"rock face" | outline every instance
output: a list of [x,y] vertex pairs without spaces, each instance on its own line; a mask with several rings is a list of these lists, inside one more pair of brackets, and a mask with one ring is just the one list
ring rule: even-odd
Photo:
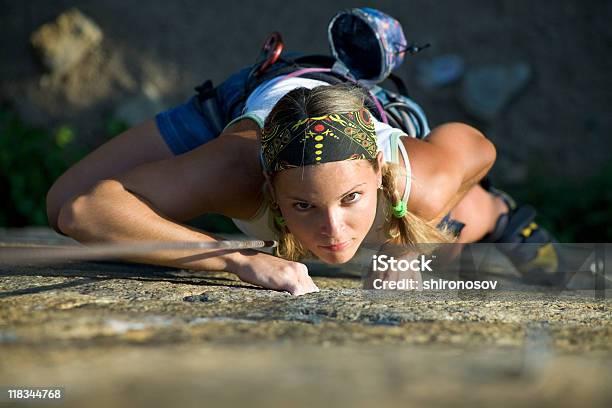
[[447,85],[451,84],[459,80],[465,72],[465,63],[460,55],[452,54],[447,54],[425,61],[423,61],[417,64],[417,82],[424,88],[432,90]]
[[102,30],[96,24],[77,9],[73,8],[63,13],[54,21],[43,25],[31,35],[30,42],[40,57],[42,62],[52,75],[60,75],[67,72],[81,60],[91,49],[101,43],[103,36]]
[[526,63],[517,63],[510,65],[495,65],[476,67],[468,71],[465,76],[462,85],[460,99],[462,105],[468,114],[485,121],[491,121],[498,116],[513,97],[517,95],[520,90],[522,90],[529,80],[531,75],[531,69]]
[[[609,406],[612,349],[611,300],[595,298],[593,291],[571,290],[559,293],[531,289],[491,293],[486,296],[461,296],[455,291],[406,292],[361,290],[361,280],[323,268],[310,270],[321,292],[297,297],[248,285],[225,273],[190,272],[135,264],[90,262],[48,266],[0,266],[0,384],[65,387],[65,406],[77,407],[138,406],[299,406],[396,406],[419,405],[453,406],[496,405],[502,400],[509,406]],[[43,233],[18,238],[21,244],[53,242]],[[16,241],[7,234],[0,236],[0,245]],[[65,238],[53,237],[56,243],[67,243]]]
[[164,106],[160,98],[159,92],[155,86],[151,84],[144,84],[141,91],[136,95],[121,102],[114,113],[114,117],[124,122],[131,127],[131,126],[135,126],[142,122],[155,116],[155,114],[164,110]]

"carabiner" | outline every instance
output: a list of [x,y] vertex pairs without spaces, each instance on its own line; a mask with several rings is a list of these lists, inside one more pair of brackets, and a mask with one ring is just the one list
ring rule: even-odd
[[261,49],[260,54],[257,61],[259,64],[258,68],[254,71],[254,76],[257,77],[264,73],[266,70],[278,60],[281,54],[284,47],[283,41],[280,33],[275,31],[268,36],[263,45]]

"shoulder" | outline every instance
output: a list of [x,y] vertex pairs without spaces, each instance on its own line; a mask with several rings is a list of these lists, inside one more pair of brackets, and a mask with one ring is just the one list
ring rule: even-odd
[[408,205],[409,210],[427,220],[431,220],[438,217],[451,196],[455,194],[461,185],[467,163],[481,155],[488,156],[490,149],[494,149],[489,141],[476,129],[468,125],[460,123],[448,123],[435,128],[424,140],[406,137],[400,138],[410,157],[410,163],[412,174],[411,196]]

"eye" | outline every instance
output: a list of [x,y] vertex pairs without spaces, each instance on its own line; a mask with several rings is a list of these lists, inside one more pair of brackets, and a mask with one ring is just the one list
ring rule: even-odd
[[312,205],[308,203],[304,202],[297,202],[293,204],[293,206],[294,208],[299,211],[304,211],[309,209],[312,208]]
[[359,200],[362,194],[359,192],[354,192],[347,195],[343,198],[343,202],[346,203],[353,203]]

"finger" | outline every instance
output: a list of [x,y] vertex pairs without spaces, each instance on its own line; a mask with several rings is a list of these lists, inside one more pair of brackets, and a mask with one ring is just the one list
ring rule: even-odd
[[296,289],[291,293],[297,296],[305,294],[319,291],[318,287],[314,283],[310,277],[306,275],[304,279],[303,277],[298,278]]
[[311,292],[319,292],[319,289],[312,278],[308,275],[306,275],[307,281],[307,283],[306,281],[307,286]]
[[296,274],[296,275],[293,281],[288,283],[286,286],[285,290],[289,292],[291,295],[295,296],[299,296],[311,292],[307,289],[307,285],[301,280],[300,275],[301,274]]
[[312,279],[311,279],[308,287],[310,292],[319,292],[320,290],[317,286]]
[[313,292],[317,292],[320,290],[319,289],[314,283],[310,277],[306,275],[306,277],[304,277],[300,278],[299,282],[299,286],[302,292],[301,294],[311,293]]
[[308,271],[306,268],[306,273],[301,276],[300,280],[309,291],[313,292],[317,292],[320,290],[319,289],[314,282],[312,278],[312,277],[309,276]]
[[302,267],[302,272],[299,276],[299,280],[308,292],[317,292],[320,290],[319,289],[316,285],[313,280],[310,276],[308,272],[308,269],[306,265],[302,264],[303,268]]

